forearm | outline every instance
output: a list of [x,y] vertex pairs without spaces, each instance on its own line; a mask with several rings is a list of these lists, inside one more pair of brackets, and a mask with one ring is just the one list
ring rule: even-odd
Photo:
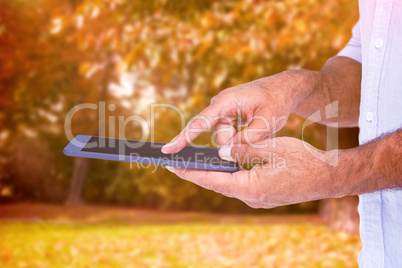
[[340,127],[346,127],[357,126],[359,113],[361,82],[361,63],[345,57],[336,57],[329,60],[323,68],[319,71],[308,71],[302,70],[301,73],[304,77],[300,86],[295,93],[295,103],[293,112],[303,117],[307,117],[318,110],[324,111],[325,106],[334,102],[338,101],[338,117],[327,120],[323,117],[322,123],[338,122]]
[[339,162],[337,166],[333,168],[333,175],[331,179],[335,181],[337,185],[336,189],[341,193],[341,196],[361,194],[389,188],[402,187],[402,166],[400,162],[402,158],[402,129],[372,142],[352,149],[339,151]]

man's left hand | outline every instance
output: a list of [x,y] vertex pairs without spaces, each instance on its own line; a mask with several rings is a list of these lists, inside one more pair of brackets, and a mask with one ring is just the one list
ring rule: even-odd
[[333,179],[333,167],[325,162],[325,153],[298,139],[285,137],[269,139],[259,143],[250,145],[244,144],[238,144],[221,148],[219,153],[221,158],[240,163],[252,163],[256,165],[250,170],[242,170],[232,173],[185,169],[169,167],[169,169],[181,178],[229,197],[233,197],[241,200],[251,207],[256,208],[270,208],[278,206],[314,200],[342,196],[340,187],[341,183],[339,179]]

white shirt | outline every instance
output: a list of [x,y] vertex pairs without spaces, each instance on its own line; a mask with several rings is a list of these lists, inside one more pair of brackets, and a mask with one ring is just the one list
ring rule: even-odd
[[[402,127],[402,0],[359,0],[360,19],[353,29],[353,36],[347,45],[338,55],[351,58],[362,63],[362,82],[359,123],[360,131],[359,139],[361,144],[367,143],[386,133],[391,133]],[[402,267],[402,187],[360,195],[359,197],[360,231],[363,247],[358,260],[360,267]]]

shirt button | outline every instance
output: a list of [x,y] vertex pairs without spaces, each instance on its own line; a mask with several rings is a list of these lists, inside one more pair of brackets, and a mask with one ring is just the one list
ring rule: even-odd
[[376,48],[381,48],[383,44],[383,40],[381,39],[377,39],[375,45]]
[[370,122],[373,120],[374,116],[375,115],[371,112],[367,112],[366,115],[366,119]]

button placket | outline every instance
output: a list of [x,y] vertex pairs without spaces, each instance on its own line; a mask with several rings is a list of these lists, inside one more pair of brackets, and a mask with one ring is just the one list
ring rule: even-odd
[[371,122],[374,118],[374,114],[372,112],[368,112],[367,111],[366,116],[367,121]]
[[377,113],[378,105],[378,96],[380,88],[382,63],[383,63],[385,50],[384,47],[386,44],[389,21],[382,18],[387,17],[388,19],[392,8],[393,0],[388,1],[380,0],[381,4],[377,4],[374,19],[373,28],[368,55],[367,67],[367,75],[364,98],[365,100],[361,105],[363,104],[362,109],[366,112],[362,114],[363,118],[362,124],[367,126],[366,133],[367,141],[375,138],[377,134],[377,119],[375,115]]

